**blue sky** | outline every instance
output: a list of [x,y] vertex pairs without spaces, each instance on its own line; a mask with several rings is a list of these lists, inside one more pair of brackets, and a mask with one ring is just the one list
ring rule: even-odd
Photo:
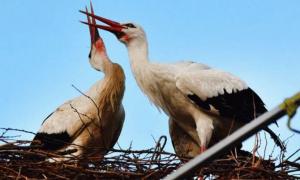
[[[150,58],[158,62],[174,62],[180,60],[192,60],[231,72],[246,81],[262,98],[269,109],[280,103],[283,99],[299,91],[300,78],[299,74],[300,60],[300,20],[299,1],[255,0],[204,1],[194,0],[181,1],[177,0],[153,1],[136,1],[132,0],[96,1],[93,2],[96,14],[123,22],[133,21],[143,26],[147,34],[149,45]],[[102,78],[103,74],[93,70],[88,63],[88,56],[90,45],[88,27],[78,22],[86,18],[77,11],[88,5],[89,1],[45,1],[31,0],[27,1],[11,0],[1,2],[0,20],[1,24],[0,33],[0,68],[0,91],[1,127],[13,127],[36,132],[44,118],[56,108],[65,101],[80,94],[70,86],[73,84],[83,91],[87,90],[93,83]],[[105,42],[110,58],[123,66],[127,77],[124,104],[126,112],[126,119],[119,141],[120,145],[126,149],[132,140],[134,148],[139,149],[152,147],[154,143],[153,137],[157,139],[160,135],[168,135],[167,117],[158,111],[139,90],[133,78],[129,65],[126,48],[107,32],[101,32]],[[280,128],[271,127],[285,138],[292,134],[286,127],[285,118],[279,122]],[[297,147],[292,142],[300,137],[296,134],[291,140],[291,151]],[[248,140],[244,147],[249,149],[254,142]],[[171,151],[172,147],[169,139],[167,150]],[[300,115],[294,118],[298,122]]]

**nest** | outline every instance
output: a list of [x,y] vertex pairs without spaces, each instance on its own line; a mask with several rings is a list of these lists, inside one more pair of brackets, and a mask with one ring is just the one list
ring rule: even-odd
[[[26,131],[6,128],[0,134],[0,140],[4,143],[0,147],[0,179],[159,179],[166,176],[178,168],[185,162],[189,160],[183,157],[179,157],[175,154],[163,151],[166,141],[166,136],[160,137],[154,147],[145,150],[119,149],[111,149],[104,159],[100,159],[89,157],[85,166],[78,164],[79,160],[77,157],[72,157],[65,161],[55,161],[56,158],[62,157],[62,155],[44,151],[29,146],[30,141],[16,140],[16,136],[11,136],[5,135],[12,131],[16,131],[24,133],[31,133]],[[257,154],[257,146],[252,153],[244,151],[232,151],[226,155],[215,160],[208,165],[204,166],[194,173],[186,177],[192,179],[200,176],[206,179],[295,179],[299,178],[300,166],[299,149],[289,157],[285,157],[285,153],[282,152],[274,158],[272,154],[269,154],[267,159]],[[47,157],[47,161],[28,158],[34,156]]]

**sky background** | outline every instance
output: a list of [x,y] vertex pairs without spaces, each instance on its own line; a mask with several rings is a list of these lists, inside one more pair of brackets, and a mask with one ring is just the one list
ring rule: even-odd
[[[180,60],[192,60],[203,63],[216,68],[231,72],[247,82],[263,99],[269,110],[299,90],[300,77],[299,73],[300,61],[300,1],[294,0],[285,1],[273,0],[231,0],[207,1],[191,0],[137,1],[131,0],[99,1],[93,0],[95,13],[108,18],[123,22],[133,21],[143,26],[148,36],[150,58],[157,62],[174,62]],[[77,11],[88,5],[90,1],[75,1],[67,0],[63,1],[13,0],[5,0],[1,2],[0,20],[1,24],[0,33],[0,85],[0,110],[1,114],[0,127],[9,127],[23,129],[36,132],[39,128],[44,118],[65,101],[80,95],[71,85],[73,84],[83,91],[87,91],[93,83],[102,78],[103,74],[92,69],[88,61],[90,42],[88,27],[78,22],[85,19],[85,16]],[[126,48],[109,32],[100,32],[105,42],[109,56],[113,61],[122,65],[126,74],[126,90],[123,102],[126,112],[125,124],[118,143],[126,149],[132,141],[134,149],[142,149],[149,148],[154,146],[153,136],[156,140],[162,135],[168,135],[168,124],[166,115],[158,111],[139,90],[130,70]],[[286,128],[286,117],[279,121],[279,128],[272,126],[273,131],[281,134],[283,140],[293,134]],[[290,140],[290,153],[299,146],[299,135],[294,135]],[[252,148],[253,141],[247,141],[244,146],[247,150]],[[171,152],[173,149],[169,138],[166,150]],[[294,118],[299,127],[300,114]],[[31,139],[30,135],[21,137]]]

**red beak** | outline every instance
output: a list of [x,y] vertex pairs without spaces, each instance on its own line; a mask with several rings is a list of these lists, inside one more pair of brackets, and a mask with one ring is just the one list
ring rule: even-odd
[[85,22],[81,21],[81,22],[90,26],[91,26],[105,30],[115,34],[117,37],[121,36],[122,33],[123,35],[122,29],[126,28],[119,23],[102,17],[96,15],[95,16],[93,12],[91,13],[80,10],[80,12],[87,15],[88,16],[98,20],[110,26],[99,25],[95,23],[87,22]]
[[[92,20],[91,21],[89,16],[87,16],[87,20],[90,25],[89,26],[90,35],[91,39],[91,44],[97,43],[95,42],[100,39],[100,36],[98,31],[96,27],[92,26],[92,24],[97,24],[96,23],[96,21],[92,16]],[[91,8],[91,13],[94,14],[92,3],[90,4]],[[86,6],[86,11],[88,14],[88,10]]]
[[[87,7],[85,8],[87,16],[87,23],[85,24],[88,24],[90,33],[91,41],[91,48],[89,56],[91,59],[92,48],[97,48],[95,49],[99,52],[101,52],[106,54],[105,46],[103,41],[99,34],[98,29],[95,27],[96,23],[96,19],[94,17],[94,12],[93,8],[92,3],[90,3],[91,11],[91,13],[89,13]],[[87,14],[91,14],[92,15],[91,17]]]

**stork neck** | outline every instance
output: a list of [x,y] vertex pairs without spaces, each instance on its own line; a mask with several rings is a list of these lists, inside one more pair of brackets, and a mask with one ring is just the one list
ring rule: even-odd
[[131,65],[131,67],[133,70],[137,68],[141,68],[148,64],[149,63],[148,54],[148,45],[146,40],[142,41],[140,41],[129,43],[127,47],[128,49],[129,57]]
[[105,76],[110,74],[113,68],[113,64],[110,60],[106,55],[106,53],[104,57],[104,55],[102,55],[103,59],[102,57],[103,64],[103,68],[102,70],[105,75]]
[[111,63],[109,67],[108,71],[105,75],[104,82],[102,85],[101,90],[101,95],[99,101],[99,107],[98,107],[101,111],[105,112],[105,111],[107,107],[111,107],[114,113],[118,108],[120,104],[121,104],[124,93],[125,85],[125,75],[123,70],[120,65],[115,63]]

